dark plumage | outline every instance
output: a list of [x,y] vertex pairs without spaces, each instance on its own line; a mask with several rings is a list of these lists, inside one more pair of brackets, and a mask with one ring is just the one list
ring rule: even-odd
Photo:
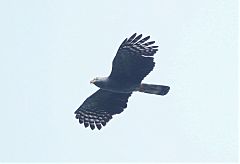
[[121,44],[113,61],[111,74],[107,77],[99,77],[92,80],[91,82],[100,88],[99,90],[86,99],[80,107],[75,111],[76,117],[79,121],[80,124],[84,124],[85,127],[91,126],[89,127],[94,130],[96,126],[100,130],[112,117],[112,115],[121,113],[127,106],[128,99],[134,91],[160,95],[164,95],[168,93],[170,87],[161,85],[145,84],[140,82],[153,70],[155,64],[153,60],[153,55],[158,51],[157,46],[150,46],[156,42],[153,41],[147,42],[151,36],[148,36],[142,39],[142,34],[138,35],[135,32],[129,39],[125,39],[122,44]]

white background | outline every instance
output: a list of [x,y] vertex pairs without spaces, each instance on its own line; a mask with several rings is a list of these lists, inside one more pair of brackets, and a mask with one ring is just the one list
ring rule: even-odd
[[[79,161],[88,162],[109,161],[114,162],[149,162],[236,162],[238,150],[237,113],[237,11],[237,0],[203,0],[199,1],[185,0],[150,0],[146,1],[134,0],[111,1],[107,0],[96,1],[62,0],[21,0],[0,1],[0,73],[1,77],[0,86],[0,162],[8,161],[69,162]],[[88,83],[96,76],[107,76],[111,70],[111,63],[121,42],[135,32],[150,36],[160,47],[155,57],[156,66],[144,82],[167,85],[171,87],[169,94],[164,97],[139,93],[133,94],[129,100],[128,107],[123,113],[115,116],[101,131],[86,129],[74,118],[74,112],[88,96],[98,89]]]

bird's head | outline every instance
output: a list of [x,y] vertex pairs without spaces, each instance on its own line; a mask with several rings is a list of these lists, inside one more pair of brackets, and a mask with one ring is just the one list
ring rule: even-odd
[[90,81],[90,84],[93,84],[101,88],[104,87],[105,83],[107,78],[105,77],[97,77]]
[[94,79],[90,81],[90,84],[94,84],[98,82],[100,78],[99,77],[95,77]]

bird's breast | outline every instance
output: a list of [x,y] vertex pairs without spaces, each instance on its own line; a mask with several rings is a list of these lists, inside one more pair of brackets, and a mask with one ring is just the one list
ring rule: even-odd
[[125,83],[124,81],[108,80],[107,84],[103,87],[100,89],[108,90],[113,92],[124,93],[130,93],[134,91],[135,91],[135,89],[140,85],[138,84],[133,84]]

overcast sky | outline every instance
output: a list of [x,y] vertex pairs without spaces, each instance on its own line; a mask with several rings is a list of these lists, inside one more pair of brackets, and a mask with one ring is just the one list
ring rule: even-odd
[[[146,1],[134,0],[121,0],[117,1],[103,0],[99,1],[95,0],[84,1],[74,0],[6,0],[0,2],[0,68],[1,82],[0,89],[0,162],[12,161],[57,162],[91,161],[142,162],[233,162],[237,160],[238,148],[237,116],[238,112],[237,102],[237,0],[203,0],[199,1],[185,0],[150,0]],[[111,70],[111,63],[121,42],[135,32],[150,36],[160,47],[155,57],[156,66],[144,81],[150,83],[168,85],[172,88],[167,96],[160,96],[138,93],[133,94],[129,100],[128,107],[123,113],[114,116],[107,126],[100,130],[85,129],[74,117],[74,112],[88,96],[95,92],[98,88],[88,83],[96,76],[108,76]]]

